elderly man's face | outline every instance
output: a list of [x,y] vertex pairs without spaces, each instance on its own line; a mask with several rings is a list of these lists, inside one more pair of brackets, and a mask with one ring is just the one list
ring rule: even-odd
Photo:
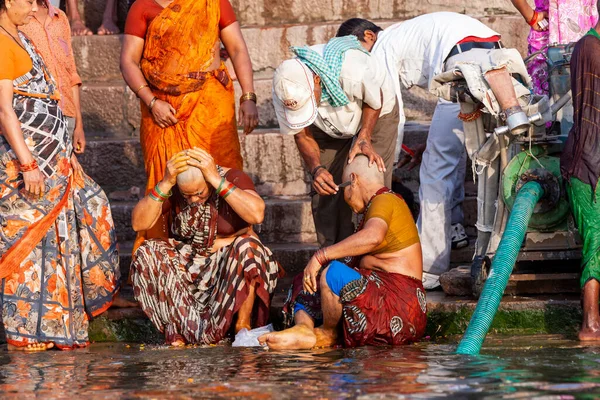
[[181,185],[178,186],[180,192],[188,204],[189,203],[200,203],[202,204],[206,202],[210,195],[210,191],[208,186],[204,180],[200,180],[202,181]]

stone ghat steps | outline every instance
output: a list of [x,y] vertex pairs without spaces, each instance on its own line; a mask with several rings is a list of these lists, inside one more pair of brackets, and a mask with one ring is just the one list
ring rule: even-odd
[[[140,117],[139,102],[123,81],[119,69],[119,57],[122,41],[122,35],[114,36],[99,36],[77,37],[73,38],[73,49],[79,72],[84,82],[81,101],[87,132],[110,137],[131,136],[139,126]],[[255,75],[255,91],[259,97],[260,127],[276,127],[277,123],[271,101],[272,73],[281,61],[290,57],[289,46],[322,43],[335,35],[340,22],[318,24],[297,24],[282,26],[254,27],[250,26],[242,28],[253,63]],[[518,48],[522,54],[526,54],[526,37],[528,33],[528,27],[521,18],[509,15],[482,17],[482,21],[503,34],[505,46]],[[405,110],[408,120],[430,120],[436,101],[426,90],[415,88],[403,94]],[[388,19],[377,21],[384,27],[396,22]],[[242,93],[236,81],[236,99]]]
[[[267,26],[243,26],[242,31],[252,60],[255,78],[270,78],[276,67],[284,60],[291,56],[289,46],[300,46],[324,43],[335,35],[340,24],[345,19],[332,17],[326,21],[311,24],[297,23],[282,25],[274,21]],[[123,35],[97,36],[89,36],[73,37],[72,44],[78,71],[84,82],[122,80],[119,68],[119,61]],[[488,17],[479,17],[481,21],[502,35],[504,44],[508,47],[516,47],[524,56],[527,51],[527,36],[529,32],[529,27],[522,18],[512,15],[500,15]],[[406,19],[413,15],[395,18],[390,15],[375,21],[383,28],[399,21]],[[319,6],[314,12],[324,9]],[[472,11],[468,11],[469,15],[475,15]]]
[[[264,196],[301,196],[309,193],[309,175],[305,169],[293,137],[279,134],[277,130],[258,130],[248,136],[240,134],[241,152],[244,162],[244,170],[254,180],[258,193]],[[128,190],[132,187],[145,188],[144,164],[138,137],[106,140],[102,139],[89,139],[85,153],[78,157],[86,172],[109,193]],[[410,146],[425,142],[429,126],[422,123],[408,123],[405,128],[405,143]],[[402,169],[399,173],[399,178],[413,190],[417,190],[418,170],[409,171]]]

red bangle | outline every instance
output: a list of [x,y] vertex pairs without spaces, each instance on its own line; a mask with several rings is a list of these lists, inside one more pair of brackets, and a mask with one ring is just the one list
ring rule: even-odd
[[228,185],[222,189],[219,193],[219,196],[223,197],[230,189],[234,186],[233,183],[228,182]]
[[167,197],[162,196],[157,192],[155,188],[153,188],[150,192],[151,195],[164,201]]
[[315,257],[318,263],[322,266],[328,263],[329,260],[327,259],[326,254],[324,249],[320,249],[315,253]]
[[534,13],[530,21],[528,22],[529,26],[533,27],[536,24],[539,13],[538,12],[534,10]]
[[36,160],[33,160],[33,161],[27,164],[21,164],[20,167],[20,171],[23,172],[27,172],[32,171],[38,168],[38,165]]

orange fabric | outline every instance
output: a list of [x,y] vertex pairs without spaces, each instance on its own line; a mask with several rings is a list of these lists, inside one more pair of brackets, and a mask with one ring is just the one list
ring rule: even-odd
[[69,117],[76,117],[77,113],[74,101],[72,88],[77,85],[81,85],[81,79],[77,72],[71,44],[71,31],[67,16],[62,11],[58,10],[48,3],[48,16],[47,21],[41,21],[34,17],[29,23],[20,27],[21,31],[27,35],[33,42],[37,50],[41,55],[45,63],[57,84],[61,95],[60,106],[64,114]]
[[[242,170],[242,160],[236,123],[233,86],[223,63],[218,70],[198,75],[212,64],[214,47],[219,37],[219,0],[175,0],[151,23],[145,44],[141,68],[155,95],[173,106],[177,111],[176,116],[179,121],[175,126],[163,129],[154,123],[152,116],[146,105],[142,104],[142,120],[140,130],[140,139],[144,158],[148,192],[162,179],[167,162],[176,153],[192,147],[201,147],[210,153],[218,165]],[[164,202],[163,216],[151,230],[139,233],[135,248],[146,238],[167,237],[170,202]]]
[[5,80],[7,79],[12,81],[21,76],[29,72],[33,66],[32,61],[27,52],[22,48],[11,38],[3,34],[0,34],[0,80]]
[[70,179],[67,188],[63,197],[53,210],[43,218],[31,225],[26,233],[21,237],[19,241],[8,250],[0,259],[0,279],[4,279],[19,269],[21,263],[35,248],[39,242],[43,239],[63,208],[64,208],[68,200],[71,186]]
[[418,232],[411,213],[407,205],[403,199],[393,193],[380,195],[374,198],[365,217],[365,222],[372,218],[379,218],[385,221],[388,227],[384,240],[371,254],[390,253],[398,251],[419,242]]
[[[153,20],[164,9],[154,0],[136,0],[131,7],[128,13],[126,21],[124,33],[145,39],[148,27]],[[219,28],[222,30],[237,21],[234,10],[229,0],[220,0],[220,11]]]

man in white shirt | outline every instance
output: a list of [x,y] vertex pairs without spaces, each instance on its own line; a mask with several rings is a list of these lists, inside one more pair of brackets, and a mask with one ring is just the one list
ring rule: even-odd
[[[401,108],[398,145],[398,150],[402,141],[405,118],[402,106],[400,84],[408,89],[414,86],[430,89],[434,77],[445,71],[445,65],[451,58],[462,53],[463,61],[471,55],[474,62],[479,62],[480,50],[500,49],[500,35],[474,18],[462,14],[447,12],[438,12],[420,16],[391,26],[384,30],[367,20],[355,18],[344,22],[340,27],[337,36],[356,35],[364,47],[385,63],[394,86]],[[426,145],[417,150],[424,151],[420,171],[420,214],[417,224],[421,240],[423,255],[424,285],[427,290],[439,286],[439,276],[449,269],[451,248],[465,247],[469,242],[462,226],[466,156],[462,121],[458,119],[460,104],[439,99],[433,116]],[[418,161],[419,155],[412,160]]]
[[[335,46],[336,37],[326,45],[319,45],[299,49],[305,52],[315,52],[323,63],[336,63],[329,60],[336,58],[339,76],[332,76],[329,70],[335,70],[335,65],[321,65],[320,69],[302,57],[302,52],[296,51],[299,57],[284,61],[275,71],[273,85],[273,101],[282,134],[293,134],[298,148],[312,177],[312,186],[317,195],[313,196],[312,203],[313,214],[319,245],[326,246],[339,242],[353,233],[352,212],[339,191],[344,165],[352,161],[357,154],[364,154],[384,172],[386,185],[390,188],[399,119],[399,109],[393,87],[384,66],[356,42],[357,47],[340,51],[332,58],[326,46]],[[326,90],[345,98],[345,105],[331,106],[335,99],[331,96],[326,96]]]

